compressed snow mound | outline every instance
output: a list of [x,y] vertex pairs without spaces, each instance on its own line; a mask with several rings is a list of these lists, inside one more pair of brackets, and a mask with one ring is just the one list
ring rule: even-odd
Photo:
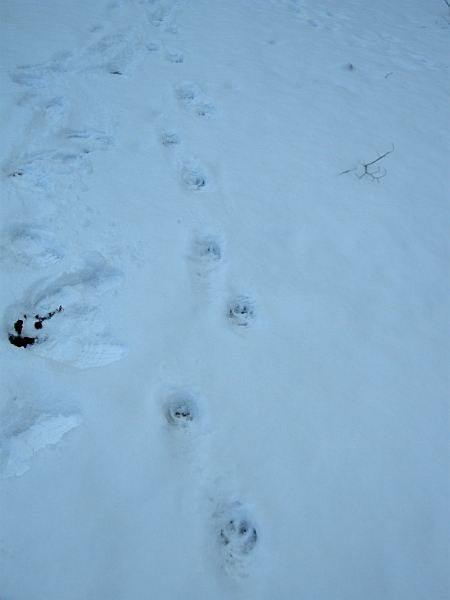
[[62,415],[55,416],[44,414],[39,417],[34,424],[27,429],[18,432],[10,436],[2,445],[2,450],[7,456],[2,475],[3,478],[21,475],[30,469],[30,460],[33,455],[45,447],[52,444],[57,444],[66,433],[80,424],[82,420],[79,414],[74,414],[66,416]]
[[6,237],[6,246],[15,259],[28,266],[34,268],[44,268],[62,259],[65,255],[65,251],[61,244],[56,240],[56,236],[52,230],[35,224],[22,223],[16,226],[9,231]]
[[121,271],[107,266],[103,258],[94,254],[86,268],[73,272],[65,273],[57,277],[38,282],[31,298],[26,298],[22,305],[12,306],[6,317],[8,338],[11,344],[19,348],[27,348],[35,354],[82,369],[104,366],[123,358],[128,354],[128,347],[104,331],[110,320],[107,311],[101,310],[101,296],[115,288],[122,283],[124,277]]

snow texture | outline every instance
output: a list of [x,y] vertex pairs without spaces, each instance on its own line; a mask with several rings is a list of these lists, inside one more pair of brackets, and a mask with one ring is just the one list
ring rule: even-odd
[[34,454],[48,445],[57,444],[66,433],[80,424],[80,417],[76,415],[63,416],[41,415],[29,428],[23,431],[18,431],[8,437],[2,441],[2,453],[6,454],[5,463],[2,475],[4,477],[20,476],[30,468],[30,459]]
[[0,189],[1,360],[0,385],[0,596],[5,600],[213,600],[447,600],[449,596],[449,328],[449,63],[450,7],[444,0],[358,2],[322,0],[110,0],[66,2],[59,0],[2,0],[0,7]]

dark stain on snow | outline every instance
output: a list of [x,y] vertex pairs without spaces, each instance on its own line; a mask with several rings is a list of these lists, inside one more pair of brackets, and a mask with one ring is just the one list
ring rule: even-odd
[[[25,321],[28,321],[28,316],[25,314],[22,319],[18,319],[14,324],[14,330],[17,335],[11,333],[8,337],[10,343],[15,346],[24,348],[35,343],[38,337],[23,336],[22,333]],[[61,305],[55,311],[47,313],[45,316],[35,315],[34,328],[38,330],[42,329],[44,321],[51,319],[56,314],[64,310]]]

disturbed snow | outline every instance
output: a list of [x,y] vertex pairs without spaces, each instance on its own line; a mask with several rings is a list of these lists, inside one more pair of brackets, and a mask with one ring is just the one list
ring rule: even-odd
[[2,481],[0,593],[5,600],[158,599],[274,598],[409,600],[448,598],[448,334],[449,60],[450,10],[445,2],[382,3],[293,0],[238,1],[168,0],[97,2],[2,0],[1,88],[2,298],[0,465]]

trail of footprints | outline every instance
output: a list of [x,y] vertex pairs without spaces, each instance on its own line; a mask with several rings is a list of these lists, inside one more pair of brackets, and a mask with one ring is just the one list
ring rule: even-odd
[[[238,581],[251,575],[252,569],[255,562],[255,555],[260,536],[259,530],[249,509],[241,502],[234,500],[229,502],[215,501],[215,508],[212,514],[212,529],[218,553],[221,559],[223,571],[232,578]],[[200,408],[195,395],[183,389],[168,394],[163,406],[164,413],[168,427],[183,437],[196,433],[201,429],[204,410]]]
[[[188,157],[182,147],[182,136],[179,131],[167,128],[159,136],[161,144],[174,152],[174,160],[182,188],[188,192],[201,192],[210,189],[211,185],[211,177],[206,166],[197,158]],[[203,94],[202,90],[195,84],[191,82],[184,82],[175,88],[174,93],[175,97],[178,101],[181,109],[186,110],[195,117],[204,118],[213,118],[218,114],[214,103],[212,99]]]
[[[138,23],[134,28],[113,33],[102,33],[102,25],[91,29],[96,38],[81,54],[34,66],[19,67],[11,72],[11,79],[17,84],[42,91],[35,97],[40,98],[38,126],[43,138],[57,147],[37,149],[15,152],[2,166],[4,178],[19,193],[50,198],[56,191],[72,189],[83,192],[83,181],[91,172],[90,153],[107,149],[115,143],[114,136],[101,128],[68,128],[66,124],[69,99],[51,92],[64,77],[90,72],[119,76],[131,76],[149,53],[161,54],[166,61],[179,65],[185,62],[185,53],[180,49],[147,39],[146,28]],[[16,352],[24,352],[51,359],[79,369],[105,366],[128,355],[128,347],[104,331],[110,322],[102,308],[102,298],[123,282],[123,273],[109,266],[100,255],[93,253],[82,268],[40,281],[27,293],[23,302],[12,306],[6,311],[4,333]],[[80,424],[82,417],[76,410],[61,412],[54,406],[42,410],[31,419],[15,418],[22,424],[0,431],[0,466],[3,477],[17,476],[29,469],[32,455],[49,444],[56,444],[66,432]],[[224,572],[237,579],[250,575],[260,536],[259,530],[246,506],[238,501],[219,501],[211,517],[214,527],[216,544]],[[3,230],[1,254],[33,269],[43,269],[65,258],[67,253],[55,230],[41,223],[28,220]],[[203,413],[194,394],[182,390],[169,394],[162,407],[168,428],[182,436],[191,436],[201,423]],[[223,243],[216,235],[196,235],[191,252],[194,276],[206,281],[223,263]],[[186,80],[175,87],[174,96],[181,110],[199,118],[209,119],[218,116],[215,102],[195,83]],[[237,294],[223,304],[223,318],[235,332],[249,328],[257,317],[255,300],[251,295]],[[195,194],[207,188],[211,176],[201,161],[181,155],[176,163],[181,185],[187,193]],[[155,27],[176,35],[178,30],[170,4],[162,2],[147,6],[146,19]],[[161,146],[176,152],[181,152],[182,136],[179,131],[167,129],[160,134]]]
[[[223,570],[233,578],[247,577],[251,572],[254,552],[259,539],[259,534],[252,517],[244,505],[236,501],[226,503],[220,502],[212,515],[216,538],[216,542],[222,561]],[[163,408],[168,427],[177,431],[183,435],[190,435],[197,426],[203,415],[193,394],[183,390],[169,394],[164,403]],[[194,274],[202,279],[208,279],[212,271],[221,265],[223,258],[223,247],[218,237],[210,234],[197,236],[193,243],[192,260],[195,265]],[[175,87],[175,95],[181,108],[200,118],[214,118],[218,114],[213,99],[205,95],[198,84],[184,81]],[[224,310],[224,315],[228,320],[230,326],[236,330],[249,327],[255,317],[255,303],[251,296],[239,294],[230,299]],[[189,192],[199,192],[207,187],[209,179],[207,169],[199,160],[183,159],[179,170],[183,187]],[[182,137],[179,131],[167,130],[160,135],[160,141],[164,147],[177,151],[182,143]],[[178,63],[184,62],[184,54],[176,50],[166,49],[165,55],[167,60]],[[148,49],[158,53],[162,47],[158,44],[153,44]]]

